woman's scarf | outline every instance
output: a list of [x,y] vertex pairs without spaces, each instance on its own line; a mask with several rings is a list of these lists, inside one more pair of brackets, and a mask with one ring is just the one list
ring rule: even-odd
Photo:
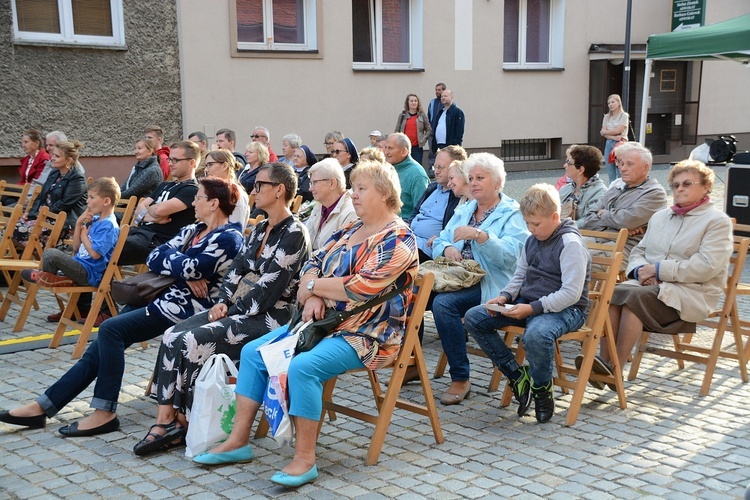
[[671,208],[673,212],[677,215],[683,215],[683,216],[692,210],[706,203],[710,200],[709,196],[706,196],[697,202],[686,207],[680,207],[677,205],[673,205]]

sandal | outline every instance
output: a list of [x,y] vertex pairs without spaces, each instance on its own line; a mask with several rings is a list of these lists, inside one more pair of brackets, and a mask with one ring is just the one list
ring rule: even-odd
[[[134,446],[133,450],[136,455],[140,456],[144,456],[157,451],[165,451],[185,444],[185,437],[187,430],[185,427],[177,426],[177,419],[174,420],[168,424],[155,424],[151,426],[146,436]],[[159,434],[151,431],[157,427],[161,428],[165,430],[165,434]]]

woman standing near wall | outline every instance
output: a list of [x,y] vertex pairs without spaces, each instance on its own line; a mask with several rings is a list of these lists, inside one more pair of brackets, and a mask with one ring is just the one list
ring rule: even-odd
[[399,115],[395,131],[406,134],[409,138],[411,142],[411,156],[417,163],[421,164],[423,156],[423,149],[430,139],[432,135],[432,129],[427,116],[424,112],[420,101],[417,95],[413,94],[408,94],[404,104],[404,109]]
[[619,171],[614,163],[609,163],[609,155],[615,144],[621,139],[627,140],[628,131],[629,115],[622,108],[621,96],[613,94],[608,97],[607,103],[609,111],[604,116],[600,133],[606,140],[604,155],[605,167],[610,183],[620,176]]

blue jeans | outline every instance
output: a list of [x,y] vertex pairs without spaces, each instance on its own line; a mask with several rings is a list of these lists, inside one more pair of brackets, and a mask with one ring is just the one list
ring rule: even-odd
[[555,341],[564,334],[579,329],[584,323],[586,318],[581,310],[575,307],[569,307],[560,312],[532,315],[523,320],[516,320],[499,314],[492,316],[482,304],[471,309],[466,313],[465,322],[468,331],[496,366],[507,376],[520,369],[512,352],[505,343],[502,335],[496,330],[508,326],[525,326],[525,332],[521,339],[529,362],[531,377],[536,387],[544,386],[552,380],[554,365]]
[[440,293],[435,296],[432,305],[432,309],[436,328],[449,364],[449,371],[452,381],[465,381],[470,379],[470,364],[466,348],[466,336],[462,319],[468,310],[481,303],[481,285],[477,284],[469,288],[453,292]]
[[605,144],[604,157],[605,169],[607,173],[610,183],[616,179],[621,177],[619,170],[615,164],[608,161],[610,153],[613,147],[617,142],[617,141],[611,139],[607,139]]
[[[314,420],[321,419],[323,384],[332,377],[342,374],[348,370],[364,367],[357,353],[342,336],[336,336],[324,339],[310,351],[296,355],[292,359],[288,371],[289,415]],[[235,393],[262,404],[269,377],[266,367],[257,348],[278,336],[289,326],[284,325],[245,345],[242,350],[239,371]]]
[[146,308],[132,308],[128,306],[118,316],[105,320],[99,329],[97,339],[91,343],[82,358],[36,400],[45,412],[48,417],[52,417],[96,380],[91,407],[110,412],[116,412],[125,364],[125,349],[134,343],[148,340],[163,334],[174,323],[159,316],[147,314]]

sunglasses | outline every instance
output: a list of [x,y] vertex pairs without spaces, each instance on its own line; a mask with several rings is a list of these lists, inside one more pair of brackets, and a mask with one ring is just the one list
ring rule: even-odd
[[340,153],[347,152],[348,154],[348,151],[346,150],[332,149],[334,150],[331,150],[332,155],[339,155]]
[[681,185],[683,188],[687,189],[696,184],[702,184],[702,183],[690,180],[686,180],[681,183],[677,182],[675,182],[671,184],[671,188],[676,191],[678,189],[679,189]]

